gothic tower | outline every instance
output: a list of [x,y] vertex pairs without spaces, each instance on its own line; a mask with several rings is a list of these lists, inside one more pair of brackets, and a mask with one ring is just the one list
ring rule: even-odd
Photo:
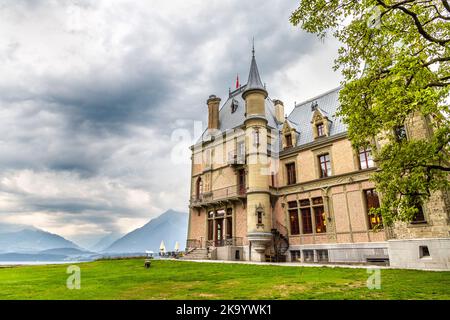
[[272,215],[270,200],[269,182],[267,170],[268,159],[267,148],[267,122],[265,107],[265,101],[268,95],[267,91],[261,81],[256,62],[253,47],[251,65],[247,84],[242,96],[245,100],[246,108],[246,116],[245,120],[246,132],[248,176],[247,203],[247,236],[250,243],[250,259],[254,261],[264,261],[266,250],[271,241]]

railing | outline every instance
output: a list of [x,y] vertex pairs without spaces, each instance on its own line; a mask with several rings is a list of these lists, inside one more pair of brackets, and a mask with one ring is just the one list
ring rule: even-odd
[[275,230],[276,228],[279,232],[281,234],[285,236],[289,235],[288,234],[288,230],[287,227],[282,224],[277,220],[276,220],[274,224]]
[[228,164],[236,165],[245,164],[245,154],[238,154],[234,151],[232,151],[228,153]]
[[201,248],[201,240],[195,239],[187,239],[186,244],[186,248],[189,249]]
[[197,204],[205,202],[213,202],[219,200],[236,197],[241,197],[245,196],[246,192],[245,186],[240,186],[236,185],[232,186],[218,189],[208,192],[202,193],[192,198],[191,203],[193,204]]
[[207,240],[206,242],[206,246],[209,247],[213,247],[232,246],[242,246],[243,244],[243,238],[241,237],[232,237],[232,238],[217,240]]

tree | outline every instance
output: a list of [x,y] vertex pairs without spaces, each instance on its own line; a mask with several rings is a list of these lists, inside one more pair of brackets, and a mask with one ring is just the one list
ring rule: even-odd
[[[429,198],[435,190],[449,191],[449,161],[450,143],[449,108],[450,70],[450,3],[446,0],[303,0],[290,17],[291,23],[323,38],[330,32],[342,43],[335,61],[335,70],[340,69],[344,77],[340,94],[340,113],[348,127],[348,135],[355,148],[371,146],[379,168],[372,177],[382,197],[381,207],[373,212],[382,215],[385,224],[391,224],[395,221],[411,221],[418,212],[418,206]],[[429,124],[431,129],[423,136],[398,137],[396,128],[410,124],[414,116],[420,117]]]

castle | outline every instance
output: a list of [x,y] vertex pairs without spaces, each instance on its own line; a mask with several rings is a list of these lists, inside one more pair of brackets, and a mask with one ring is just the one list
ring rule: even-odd
[[[189,224],[186,257],[204,259],[266,261],[289,261],[331,263],[378,263],[405,268],[450,268],[450,195],[448,190],[435,192],[427,203],[423,204],[412,223],[398,223],[392,227],[384,227],[381,217],[368,215],[370,208],[379,206],[381,199],[369,178],[376,168],[370,149],[355,150],[347,137],[346,126],[337,115],[339,88],[335,89],[296,105],[290,115],[285,117],[283,101],[271,99],[261,80],[253,50],[249,75],[246,84],[229,93],[228,99],[221,106],[221,99],[212,94],[207,101],[208,113],[208,127],[192,148],[192,169]],[[394,129],[399,138],[426,137],[429,126],[423,117],[415,116],[402,127]]]

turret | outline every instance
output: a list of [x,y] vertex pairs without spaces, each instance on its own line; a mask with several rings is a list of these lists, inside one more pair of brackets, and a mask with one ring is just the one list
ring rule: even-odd
[[265,108],[265,101],[268,95],[267,91],[261,81],[253,49],[252,60],[247,84],[242,96],[245,100],[246,104],[246,118],[245,123],[246,127],[247,147],[248,180],[247,201],[247,237],[250,243],[250,259],[254,261],[265,261],[265,253],[272,239],[271,228],[272,230],[272,210],[270,200],[269,182],[267,168],[268,161],[267,148],[267,122]]

